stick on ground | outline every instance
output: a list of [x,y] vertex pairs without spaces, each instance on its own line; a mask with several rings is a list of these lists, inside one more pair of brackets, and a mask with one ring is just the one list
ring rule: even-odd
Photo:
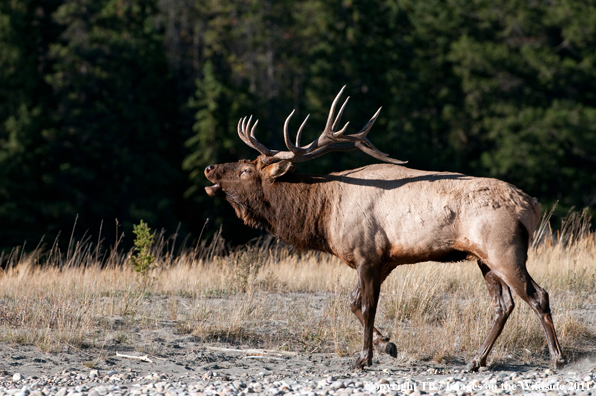
[[127,358],[131,359],[138,360],[150,363],[154,363],[153,362],[152,360],[148,358],[148,355],[140,356],[133,356],[129,355],[121,354],[118,352],[116,352],[116,356],[119,357]]

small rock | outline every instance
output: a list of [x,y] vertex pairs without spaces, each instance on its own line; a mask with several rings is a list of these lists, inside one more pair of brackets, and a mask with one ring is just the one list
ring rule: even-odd
[[339,381],[335,381],[330,385],[333,390],[337,390],[345,388],[345,386],[343,382]]
[[475,379],[471,381],[468,384],[471,389],[478,389],[481,385],[482,384],[480,380],[479,379]]
[[98,392],[100,396],[105,395],[108,393],[108,389],[105,386],[95,387],[96,392]]
[[100,395],[96,390],[92,390],[88,395],[89,396],[100,396]]
[[24,379],[24,376],[20,373],[15,373],[12,378],[13,382],[15,382],[20,381]]
[[233,381],[233,385],[238,389],[241,389],[246,388],[246,384],[244,382],[237,380],[235,381]]

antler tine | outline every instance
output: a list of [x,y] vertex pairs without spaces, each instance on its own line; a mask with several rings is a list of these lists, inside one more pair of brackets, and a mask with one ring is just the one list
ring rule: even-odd
[[297,133],[296,140],[296,146],[299,147],[300,147],[300,142],[303,129],[306,123],[310,116],[310,114],[308,114],[299,128]]
[[254,149],[258,151],[262,154],[268,156],[273,156],[279,152],[277,151],[271,150],[266,147],[257,140],[254,135],[255,130],[258,123],[257,119],[255,123],[251,129],[250,125],[252,118],[252,114],[247,121],[247,117],[242,118],[239,122],[238,127],[238,134],[245,144]]
[[244,117],[239,120],[237,128],[238,134],[242,141],[252,147],[246,138],[243,133],[244,129],[244,122],[246,118],[247,117]]
[[327,121],[323,134],[327,134],[328,132],[332,132],[333,125],[336,125],[333,121],[335,110],[336,107],[340,97],[346,87],[345,85],[344,85],[336,96],[333,102],[332,103],[329,113]]
[[[395,164],[405,164],[409,161],[405,161],[394,159],[389,157],[389,154],[384,153],[379,150],[367,139],[365,139],[366,143],[362,141],[355,143],[356,148],[371,156],[384,162],[387,162]],[[368,147],[369,144],[372,147]]]
[[291,118],[295,112],[295,108],[285,120],[284,125],[283,131],[284,133],[284,140],[287,147],[292,153],[297,154],[301,153],[305,150],[301,150],[300,148],[293,144],[290,138],[288,126],[289,122]]
[[[242,119],[242,123],[241,128],[243,140],[251,147],[255,149],[256,149],[250,135],[249,131],[250,125],[252,119],[252,115],[249,116],[251,117],[245,117]],[[257,122],[258,124],[258,119]]]
[[243,132],[247,139],[252,143],[252,139],[250,139],[250,135],[249,130],[252,119],[252,114],[251,114],[246,122],[246,125],[243,121]]
[[245,144],[249,145],[251,148],[255,148],[250,141],[250,140],[246,134],[245,135],[246,129],[246,121],[247,117],[244,117],[239,120],[238,127],[238,134]]
[[[243,123],[243,128],[246,135],[248,136],[247,132],[249,127],[252,120],[252,114],[251,114],[246,121],[246,124]],[[246,117],[245,118],[246,120]]]
[[366,138],[367,135],[370,131],[372,127],[379,115],[382,108],[383,107],[380,107],[363,128],[357,133],[353,135],[349,135],[355,137],[362,138]]
[[[341,107],[333,125],[332,130],[333,131],[335,131],[338,125],[339,124],[345,108],[350,98],[349,96],[348,96]],[[345,131],[349,122],[347,122],[345,126],[339,131],[333,133],[334,136],[341,136]]]
[[343,135],[343,132],[347,125],[340,131],[337,132],[333,135],[337,138],[335,140],[339,142],[356,142],[360,141],[365,140],[367,135],[371,129],[379,115],[382,108],[381,106],[363,128],[357,133],[349,135]]
[[377,148],[375,147],[373,143],[368,140],[367,135],[370,131],[372,127],[379,115],[382,108],[381,106],[359,133],[350,136],[356,137],[360,140],[355,143],[356,147],[371,156],[382,161],[389,162],[395,164],[404,164],[408,162],[395,159],[389,157],[389,154],[382,152]]
[[253,126],[250,131],[250,136],[252,139],[250,140],[254,140],[256,141],[255,135],[255,131],[256,127],[258,124],[259,120],[256,120],[254,125]]

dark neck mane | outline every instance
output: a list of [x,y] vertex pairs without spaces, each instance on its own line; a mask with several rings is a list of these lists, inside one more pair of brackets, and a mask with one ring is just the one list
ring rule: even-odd
[[256,224],[261,225],[274,235],[301,250],[312,249],[329,252],[329,247],[327,239],[327,226],[330,213],[330,203],[326,193],[327,189],[323,188],[328,180],[323,176],[298,175],[291,172],[272,183],[263,183],[263,199],[261,203],[253,201],[251,207],[247,208]]

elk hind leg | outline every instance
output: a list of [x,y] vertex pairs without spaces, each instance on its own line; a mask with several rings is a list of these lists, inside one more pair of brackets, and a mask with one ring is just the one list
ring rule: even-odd
[[[376,327],[373,327],[373,345],[379,350],[390,355],[395,358],[397,357],[397,348],[395,344],[390,341],[389,337],[384,336],[380,333]],[[364,319],[362,313],[362,294],[360,286],[359,282],[351,293],[350,298],[350,305],[351,309],[355,316],[359,319],[360,323],[364,326]]]
[[492,304],[495,312],[495,316],[490,330],[485,340],[474,358],[468,363],[467,368],[470,371],[476,371],[482,366],[486,366],[486,360],[496,340],[500,335],[509,316],[513,310],[515,305],[509,288],[488,266],[480,261],[478,263],[483,275],[492,300]]
[[546,338],[553,368],[558,369],[562,367],[566,364],[566,360],[562,352],[556,333],[551,313],[548,293],[537,284],[531,277],[524,266],[514,273],[510,272],[503,274],[503,278],[512,289],[529,305],[539,318]]
[[555,369],[561,368],[566,362],[556,335],[551,313],[548,293],[537,284],[531,277],[527,271],[526,266],[528,246],[528,233],[524,226],[518,223],[517,236],[519,243],[515,249],[503,249],[504,254],[499,254],[499,257],[489,258],[488,263],[494,272],[498,273],[499,277],[522,299],[529,305],[539,318],[546,338],[551,358],[552,364]]

